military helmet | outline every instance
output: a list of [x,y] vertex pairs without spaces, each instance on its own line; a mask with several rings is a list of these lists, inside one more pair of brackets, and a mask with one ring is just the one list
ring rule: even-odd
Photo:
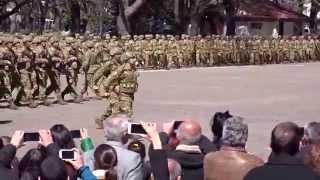
[[41,43],[42,41],[40,37],[35,37],[32,41],[32,43],[37,44]]
[[120,55],[122,52],[121,48],[117,47],[113,48],[110,50],[110,55],[112,56],[116,55]]
[[22,42],[25,43],[32,42],[33,38],[32,40],[32,36],[25,36],[22,38]]
[[126,51],[126,52],[122,54],[121,59],[123,61],[128,61],[130,59],[135,58],[134,53],[130,52],[131,51]]
[[86,44],[86,47],[91,48],[95,47],[94,46],[94,43],[92,41],[88,41]]
[[65,41],[67,44],[71,44],[75,42],[75,39],[72,37],[67,37],[66,36]]
[[59,39],[55,36],[53,36],[50,38],[50,42],[53,43],[59,42]]

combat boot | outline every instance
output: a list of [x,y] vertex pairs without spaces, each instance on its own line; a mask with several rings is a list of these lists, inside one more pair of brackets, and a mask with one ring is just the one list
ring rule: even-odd
[[75,98],[74,103],[80,103],[84,101],[82,97],[83,96],[79,96]]
[[38,106],[38,105],[35,101],[31,101],[30,105],[29,103],[29,108],[37,108]]
[[63,100],[61,96],[58,96],[57,99],[57,103],[61,105],[66,105],[67,103]]
[[95,119],[96,129],[103,129],[103,118],[101,117],[99,118],[97,118]]
[[18,109],[18,105],[17,107],[12,101],[9,105],[9,109],[13,110],[17,110]]
[[43,101],[43,105],[48,106],[49,106],[53,103],[49,102],[51,101],[45,100]]

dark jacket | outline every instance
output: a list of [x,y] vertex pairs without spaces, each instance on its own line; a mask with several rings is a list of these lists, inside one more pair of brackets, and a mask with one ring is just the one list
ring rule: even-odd
[[0,150],[0,179],[3,180],[18,180],[18,173],[11,168],[11,163],[14,158],[15,158],[16,152],[16,147],[10,144],[5,146]]
[[262,166],[254,169],[249,172],[245,178],[245,180],[300,180],[314,180],[318,179],[315,173],[301,162],[301,160],[294,156],[286,155],[288,154],[283,154],[277,155],[273,154],[265,165]]
[[167,156],[165,150],[155,150],[152,148],[150,148],[149,153],[150,162],[151,166],[152,173],[155,180],[169,180],[169,176],[168,163]]
[[181,165],[182,169],[182,180],[199,180],[204,178],[203,168],[203,164],[204,154],[196,152],[188,152],[178,150],[172,151],[167,152],[167,157],[175,160]]

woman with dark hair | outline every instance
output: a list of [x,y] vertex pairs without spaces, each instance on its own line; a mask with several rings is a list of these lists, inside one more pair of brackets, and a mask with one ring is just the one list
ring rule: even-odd
[[230,111],[225,111],[227,112],[216,112],[213,117],[210,124],[211,124],[211,130],[214,136],[213,139],[213,144],[215,144],[218,150],[221,146],[221,140],[220,140],[222,136],[223,126],[224,122],[228,119],[232,117],[232,115],[228,112]]
[[[114,168],[117,164],[117,155],[115,150],[112,146],[105,144],[100,144],[96,149],[94,153],[95,165],[95,169],[98,170],[104,170],[105,172],[104,179],[107,180],[117,180],[117,173],[115,169]],[[99,171],[95,171],[94,174],[95,174]],[[100,179],[100,177],[97,178]]]
[[57,145],[60,149],[71,149],[76,147],[75,144],[74,139],[73,141],[72,135],[68,128],[61,124],[57,124],[57,125],[52,126],[50,130],[53,138],[53,140]]
[[19,171],[19,177],[21,177],[21,179],[25,179],[26,177],[30,177],[26,179],[29,179],[31,177],[36,180],[37,180],[40,175],[40,167],[43,160],[45,159],[46,155],[45,151],[44,151],[40,149],[30,149],[21,160],[18,167]]
[[[53,140],[56,145],[57,145],[59,149],[71,149],[76,148],[75,143],[73,139],[72,135],[68,128],[61,124],[56,124],[58,125],[55,125],[50,129]],[[77,178],[77,172],[74,168],[70,163],[65,163],[65,167],[68,173],[69,178],[72,180],[78,179]]]

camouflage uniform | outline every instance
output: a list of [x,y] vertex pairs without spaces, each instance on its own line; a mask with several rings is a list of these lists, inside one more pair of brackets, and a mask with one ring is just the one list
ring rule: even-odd
[[47,98],[46,93],[47,87],[48,89],[48,84],[47,84],[49,77],[48,79],[49,61],[49,53],[46,46],[45,41],[47,39],[40,38],[40,37],[33,40],[34,46],[33,52],[35,53],[35,72],[36,70],[38,88],[39,100],[43,102],[43,104],[47,106],[51,104],[50,103]]
[[63,62],[64,57],[63,53],[61,49],[58,44],[58,39],[54,37],[50,39],[51,45],[48,51],[49,51],[49,66],[48,75],[51,83],[49,87],[48,87],[46,91],[46,95],[49,96],[54,90],[56,98],[59,104],[63,105],[67,104],[63,101],[61,93],[61,74],[65,74],[66,71],[64,61]]
[[[9,55],[7,52],[8,48],[7,44],[4,43],[2,39],[0,39],[0,98],[3,97],[8,101],[10,110],[11,109],[17,109],[17,107],[14,103],[15,100],[13,96],[12,95],[11,89],[12,79],[12,75],[14,68],[14,55],[9,52]],[[6,45],[7,47],[5,48],[4,46]]]
[[26,38],[22,40],[23,42],[23,48],[18,50],[18,60],[17,64],[18,70],[20,74],[20,80],[22,87],[21,91],[20,92],[20,98],[23,94],[25,98],[25,102],[30,105],[28,106],[31,108],[35,108],[39,105],[35,102],[34,98],[34,94],[38,87],[35,69],[34,70],[35,60],[35,55],[33,51],[32,51],[30,47],[31,39],[30,37],[24,37]]
[[[110,83],[107,87],[105,83],[106,80],[106,78],[102,83],[107,93],[106,95],[108,99],[107,100],[106,110],[105,111],[101,117],[96,119],[95,121],[98,129],[102,128],[102,121],[113,114],[119,113],[119,99],[118,95],[116,91],[116,87],[110,85]],[[122,49],[118,47],[115,47],[110,50],[110,54],[112,61],[105,63],[103,66],[104,71],[102,73],[107,79],[120,65],[121,67],[121,59]],[[95,78],[92,80],[97,81]]]
[[79,76],[78,76],[81,65],[77,51],[74,46],[71,45],[74,43],[74,39],[70,38],[66,39],[67,46],[65,46],[64,51],[65,49],[64,55],[65,59],[66,69],[67,87],[62,91],[62,99],[67,93],[71,93],[74,97],[74,102],[79,103],[83,101],[83,99],[80,91],[78,87],[78,84]]

